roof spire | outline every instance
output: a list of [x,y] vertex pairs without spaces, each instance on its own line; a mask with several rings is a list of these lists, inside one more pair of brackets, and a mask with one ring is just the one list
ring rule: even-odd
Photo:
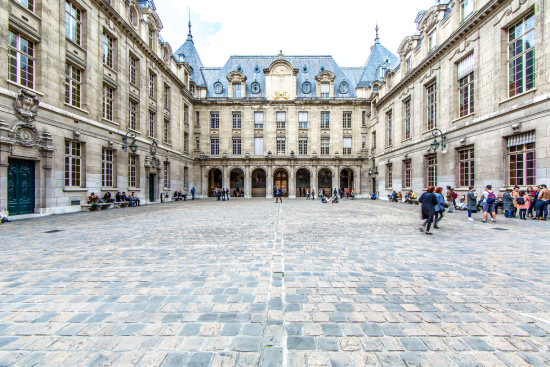
[[377,21],[376,24],[376,29],[375,27],[376,34],[375,43],[380,43],[379,40],[378,32],[379,28],[377,24]]
[[189,32],[187,36],[187,41],[191,41],[193,44],[193,38],[191,33],[191,29],[190,12],[190,7],[189,9],[189,21],[188,25],[189,29]]

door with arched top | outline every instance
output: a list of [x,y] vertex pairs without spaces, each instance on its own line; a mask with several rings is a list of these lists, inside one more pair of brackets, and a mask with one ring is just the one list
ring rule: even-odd
[[284,197],[288,197],[288,172],[283,169],[279,169],[274,172],[273,179],[273,188],[275,189],[276,187],[280,189]]

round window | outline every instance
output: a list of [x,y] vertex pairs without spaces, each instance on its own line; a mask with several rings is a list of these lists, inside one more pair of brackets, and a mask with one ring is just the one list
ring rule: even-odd
[[221,94],[223,91],[223,86],[220,82],[216,82],[214,85],[214,90],[215,94]]
[[259,94],[261,90],[260,84],[257,82],[253,82],[251,85],[251,92],[254,94]]
[[347,94],[349,91],[349,87],[347,83],[346,82],[342,82],[339,87],[339,92],[342,94]]
[[306,81],[307,82],[304,82],[302,86],[302,90],[303,94],[310,94],[312,91],[312,87],[311,83]]

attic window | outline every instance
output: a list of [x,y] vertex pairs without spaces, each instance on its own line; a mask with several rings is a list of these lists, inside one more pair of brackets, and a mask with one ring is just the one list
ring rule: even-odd
[[373,88],[373,93],[377,93],[379,92],[379,88],[378,85],[374,85]]
[[303,72],[304,73],[308,73],[308,69],[307,65],[304,65],[302,70]]
[[383,78],[385,73],[387,69],[387,68],[384,67],[380,69],[380,76],[381,80]]
[[256,73],[260,73],[260,69],[258,65],[256,65],[254,69],[255,74]]

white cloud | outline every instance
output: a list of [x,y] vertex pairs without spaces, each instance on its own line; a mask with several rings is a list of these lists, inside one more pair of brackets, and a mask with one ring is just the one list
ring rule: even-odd
[[375,37],[375,25],[378,21],[380,41],[391,51],[396,53],[399,45],[406,36],[414,34],[416,30],[414,20],[418,12],[427,9],[434,4],[434,0],[350,1],[343,0],[335,5],[335,1],[283,0],[276,2],[252,0],[155,0],[156,9],[165,27],[161,33],[164,39],[170,43],[174,51],[186,40],[189,5],[191,10],[192,31],[196,47],[205,66],[223,66],[231,55],[276,55],[280,49],[287,55],[332,55],[341,66],[362,66],[367,58]]

